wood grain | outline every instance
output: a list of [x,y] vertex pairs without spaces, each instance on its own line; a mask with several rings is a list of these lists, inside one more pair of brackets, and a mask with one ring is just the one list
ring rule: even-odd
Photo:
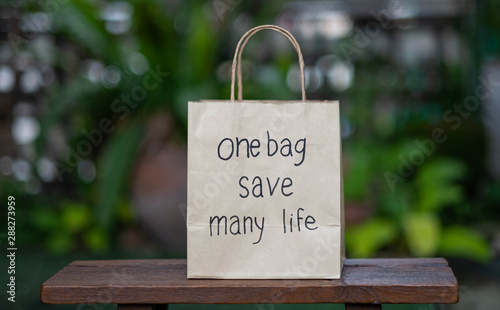
[[103,303],[129,304],[208,303],[234,304],[245,303],[347,303],[358,304],[409,303],[454,303],[458,301],[458,288],[456,279],[444,258],[428,258],[424,259],[346,259],[342,277],[338,280],[232,280],[186,279],[186,260],[120,260],[98,261],[74,261],[44,283],[41,288],[41,299],[43,303],[58,304]]

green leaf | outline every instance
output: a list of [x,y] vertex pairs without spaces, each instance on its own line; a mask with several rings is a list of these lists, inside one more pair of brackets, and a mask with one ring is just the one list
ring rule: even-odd
[[122,223],[126,223],[124,224],[130,225],[134,223],[135,217],[132,207],[128,202],[128,200],[123,200],[118,203],[118,205],[116,211],[116,218]]
[[431,184],[438,185],[448,183],[455,180],[463,178],[465,175],[466,170],[466,166],[461,162],[457,160],[448,158],[439,158],[423,165],[419,170],[417,176],[417,182],[419,186],[424,186],[427,184]]
[[[207,19],[203,7],[195,7],[190,14],[190,30],[187,35],[186,39],[186,47],[185,54],[186,58],[183,58],[190,67],[191,71],[190,81],[197,83],[197,82],[201,82],[208,77],[213,76],[213,71],[215,67],[214,61],[216,60],[215,54],[217,47],[217,39],[215,30],[211,21]],[[198,52],[203,50],[203,53]]]
[[42,231],[49,231],[53,229],[60,227],[59,222],[59,217],[55,210],[49,206],[45,207],[40,207],[33,210],[30,214],[30,221],[37,230]]
[[68,253],[75,248],[76,243],[72,236],[64,231],[58,230],[52,234],[48,237],[46,243],[47,247],[52,254],[59,255],[67,254]]
[[465,176],[466,166],[461,162],[453,159],[441,158],[428,163],[422,166],[418,171],[416,175],[416,185],[421,196],[418,206],[419,210],[424,212],[431,211],[437,211],[446,205],[458,203],[463,200],[463,191],[462,187],[455,184],[457,180],[461,179]]
[[48,107],[43,113],[41,121],[41,135],[37,142],[39,147],[44,144],[50,135],[50,130],[54,125],[58,124],[67,117],[69,113],[73,113],[77,110],[81,109],[89,103],[81,98],[86,98],[97,93],[101,88],[80,77],[75,77],[64,85],[55,87],[48,95]]
[[430,213],[410,213],[405,219],[403,223],[405,236],[410,252],[414,255],[419,257],[432,256],[436,253],[438,248],[441,230],[441,223],[436,214]]
[[85,245],[91,252],[96,253],[102,253],[106,251],[109,247],[109,238],[107,232],[102,229],[98,227],[94,227],[85,233],[83,237],[83,241]]
[[98,222],[102,227],[107,229],[112,226],[111,221],[121,196],[123,193],[133,165],[143,133],[143,128],[138,124],[134,124],[110,137],[108,142],[103,148],[100,158],[98,169],[98,176],[96,184],[99,200],[96,209],[96,218]]
[[346,245],[347,249],[350,253],[350,256],[358,258],[369,257],[373,256],[378,250],[392,242],[397,236],[397,228],[394,222],[386,219],[378,218],[373,218],[355,227],[350,228],[346,230]]
[[463,199],[463,190],[461,186],[455,185],[445,185],[440,187],[430,185],[421,191],[421,197],[418,209],[424,212],[429,211],[435,211],[439,210],[446,205],[460,203]]
[[380,201],[380,211],[385,215],[398,222],[402,222],[407,213],[412,211],[412,209],[414,206],[413,199],[414,201],[414,191],[413,187],[408,184],[398,184],[397,188],[394,192],[388,191],[379,191]]
[[480,262],[488,262],[492,257],[492,251],[489,244],[484,237],[476,230],[463,226],[452,226],[444,229],[439,247],[439,251],[442,255],[468,258]]
[[366,148],[359,146],[354,148],[346,150],[346,155],[345,157],[347,169],[344,175],[344,196],[346,200],[350,200],[359,201],[365,199],[368,194],[373,173],[372,172],[373,155]]
[[116,37],[112,35],[106,30],[104,21],[98,17],[99,8],[98,3],[92,1],[74,0],[60,6],[60,13],[56,15],[55,22],[56,28],[60,28],[64,32],[69,35],[72,41],[76,42],[81,46],[87,48],[93,55],[109,64],[113,63],[119,65],[121,60],[118,41]]
[[72,203],[74,204],[69,204],[63,208],[61,219],[62,224],[65,230],[75,233],[75,232],[79,232],[85,229],[90,223],[92,219],[92,215],[89,208],[86,205],[76,204]]

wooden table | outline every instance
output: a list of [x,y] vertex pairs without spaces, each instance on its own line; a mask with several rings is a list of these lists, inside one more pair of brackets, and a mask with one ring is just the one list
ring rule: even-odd
[[407,303],[411,304],[434,303],[456,303],[458,299],[458,288],[456,278],[444,258],[427,258],[423,259],[347,259],[341,280],[230,280],[186,279],[186,260],[120,260],[98,261],[74,261],[44,283],[41,288],[41,299],[43,303],[55,304],[116,303],[120,310],[145,309],[166,309],[167,305],[173,303],[196,304],[242,304],[265,303],[346,303],[346,309],[381,309],[381,304]]

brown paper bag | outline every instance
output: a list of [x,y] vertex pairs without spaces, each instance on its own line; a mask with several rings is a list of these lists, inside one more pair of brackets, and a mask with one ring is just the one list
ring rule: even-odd
[[[188,102],[188,209],[187,213],[188,253],[188,278],[259,279],[321,278],[330,279],[340,278],[344,259],[344,222],[340,122],[338,101],[305,101],[304,65],[299,45],[289,32],[277,26],[267,25],[251,29],[241,39],[237,46],[233,62],[231,93],[231,100]],[[249,38],[261,29],[270,29],[280,32],[292,42],[298,53],[302,82],[302,101],[243,101],[241,82],[241,53]],[[235,70],[238,77],[238,102],[234,97]]]

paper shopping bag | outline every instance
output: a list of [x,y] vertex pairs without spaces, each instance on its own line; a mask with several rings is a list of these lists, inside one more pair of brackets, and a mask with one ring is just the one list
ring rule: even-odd
[[[344,232],[342,160],[339,107],[338,101],[305,101],[304,65],[299,45],[289,32],[277,26],[267,25],[251,29],[241,39],[237,46],[233,62],[231,100],[188,102],[188,163],[187,256],[188,278],[253,279],[313,279],[340,279],[344,258]],[[251,36],[262,29],[270,29],[282,33],[292,42],[298,53],[301,73],[302,101],[242,101],[241,74],[241,52]],[[238,77],[238,101],[234,97],[235,71]]]

